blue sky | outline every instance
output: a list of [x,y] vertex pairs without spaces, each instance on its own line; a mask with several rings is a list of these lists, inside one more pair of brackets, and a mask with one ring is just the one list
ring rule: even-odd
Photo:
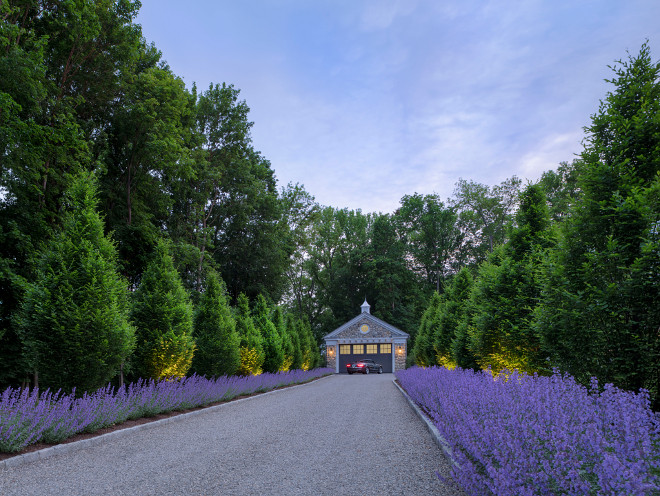
[[613,76],[608,65],[635,53],[648,38],[653,59],[660,60],[660,2],[656,0],[404,0],[228,0],[143,0],[138,19],[146,39],[155,43],[174,72],[190,87],[194,81],[202,91],[212,83],[234,83],[251,109],[253,144],[271,163],[281,187],[289,182],[300,183],[322,204],[371,212],[393,212],[404,194],[437,193],[444,199],[451,195],[460,177],[493,186],[514,175],[531,181],[582,151],[583,129],[610,87],[603,79]]

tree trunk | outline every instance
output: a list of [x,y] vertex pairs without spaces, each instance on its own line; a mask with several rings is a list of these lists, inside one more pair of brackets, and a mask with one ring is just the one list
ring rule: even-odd
[[131,170],[130,165],[128,169],[127,190],[127,223],[130,227],[132,220],[132,215],[131,192]]
[[43,207],[45,203],[46,192],[47,186],[49,169],[50,165],[50,159],[47,159],[45,163],[45,167],[44,176],[43,178],[41,190],[42,190],[40,195],[39,202],[40,207]]
[[197,291],[201,291],[202,270],[207,240],[207,223],[210,216],[213,208],[213,204],[211,204],[208,214],[203,216],[203,221],[202,225],[203,237],[202,245],[200,249],[200,256],[198,265],[196,287],[197,285]]

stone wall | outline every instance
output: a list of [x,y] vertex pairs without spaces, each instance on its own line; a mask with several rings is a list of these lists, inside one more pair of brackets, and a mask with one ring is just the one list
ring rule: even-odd
[[332,345],[328,345],[326,349],[326,359],[327,367],[331,368],[331,369],[335,370],[336,366],[337,353],[336,346]]
[[[406,344],[394,344],[395,352],[395,370],[404,370],[406,367],[407,349]],[[402,347],[403,353],[398,353],[400,348]]]
[[[360,320],[343,331],[341,333],[338,337],[347,339],[352,338],[378,338],[391,337],[391,331],[380,325],[371,321],[365,320]],[[361,327],[366,324],[369,328],[368,332],[361,332]]]
[[[342,366],[345,362],[344,356],[338,357],[339,346],[346,344],[352,345],[359,344],[376,344],[391,343],[394,355],[392,364],[392,356],[388,354],[388,371],[394,364],[394,371],[405,369],[407,353],[407,346],[405,342],[407,334],[365,312],[326,336],[326,363],[328,367],[336,370],[338,364]],[[379,353],[379,359],[384,360],[383,356]]]

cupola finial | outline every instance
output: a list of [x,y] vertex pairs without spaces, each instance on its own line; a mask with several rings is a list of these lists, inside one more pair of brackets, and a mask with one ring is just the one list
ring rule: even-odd
[[366,297],[364,302],[361,306],[361,313],[370,313],[370,306],[367,302]]

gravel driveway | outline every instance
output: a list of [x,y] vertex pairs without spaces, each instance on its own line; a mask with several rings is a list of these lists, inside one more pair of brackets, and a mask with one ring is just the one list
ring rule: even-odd
[[448,478],[449,466],[428,432],[392,382],[392,374],[332,376],[301,386],[226,404],[180,421],[161,425],[90,447],[0,471],[0,494],[7,495],[338,495],[346,494],[383,495],[457,495],[461,493],[440,481],[434,471]]

